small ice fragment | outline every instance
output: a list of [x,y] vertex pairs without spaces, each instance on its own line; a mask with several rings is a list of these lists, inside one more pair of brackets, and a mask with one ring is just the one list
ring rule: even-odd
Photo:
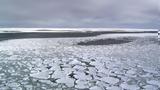
[[160,81],[154,80],[150,80],[146,82],[149,84],[154,85],[155,85],[160,87]]
[[67,76],[63,71],[62,71],[57,70],[53,73],[52,78],[61,78]]
[[101,80],[110,84],[115,84],[119,82],[119,79],[111,77],[105,77],[101,79]]
[[46,71],[44,71],[36,73],[30,74],[31,77],[42,79],[48,79],[49,77],[49,73],[46,69]]
[[127,70],[127,74],[131,75],[136,74],[136,70],[132,69],[128,71]]
[[150,73],[157,74],[158,72],[153,69],[149,68],[143,68],[144,71]]
[[110,86],[112,87],[108,87],[107,90],[122,90],[122,88],[115,86]]
[[75,65],[80,64],[81,66],[81,62],[75,59],[76,60],[71,61],[70,63],[71,65]]
[[91,90],[103,90],[103,89],[97,86],[94,86],[89,89]]
[[76,80],[76,84],[75,87],[79,89],[85,89],[90,87],[88,86],[86,81],[82,80]]
[[139,87],[136,85],[130,85],[126,83],[122,83],[120,86],[124,89],[131,90],[139,90]]
[[67,85],[69,87],[73,87],[74,85],[74,79],[67,77],[63,77],[59,79],[58,78],[57,83],[63,83]]
[[85,68],[85,67],[77,65],[73,67],[74,69],[83,71]]
[[158,90],[158,87],[151,85],[147,85],[143,87],[145,90]]
[[83,72],[75,72],[75,78],[81,80],[91,80],[92,79],[90,75],[87,75]]

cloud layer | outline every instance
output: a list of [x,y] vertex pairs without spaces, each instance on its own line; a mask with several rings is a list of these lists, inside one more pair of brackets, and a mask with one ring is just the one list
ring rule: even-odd
[[142,28],[160,28],[160,6],[160,1],[158,0],[0,0],[0,26],[3,27],[111,27]]

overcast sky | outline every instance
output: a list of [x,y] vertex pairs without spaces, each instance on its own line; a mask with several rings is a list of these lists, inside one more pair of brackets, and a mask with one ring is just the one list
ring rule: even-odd
[[74,27],[83,28],[115,28],[160,28],[160,0],[0,0],[0,27],[48,27],[59,28],[57,27],[68,28]]

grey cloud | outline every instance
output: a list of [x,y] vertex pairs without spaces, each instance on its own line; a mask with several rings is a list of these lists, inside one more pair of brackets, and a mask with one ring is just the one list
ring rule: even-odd
[[158,22],[160,22],[159,15],[160,17],[159,4],[160,2],[157,0],[0,0],[0,26],[9,27],[123,27],[144,28],[159,28]]

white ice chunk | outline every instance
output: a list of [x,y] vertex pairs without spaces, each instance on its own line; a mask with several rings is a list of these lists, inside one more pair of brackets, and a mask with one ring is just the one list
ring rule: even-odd
[[115,84],[119,82],[119,79],[111,77],[105,77],[100,80],[106,82],[110,84]]
[[89,74],[96,75],[97,70],[95,69],[97,68],[89,67],[88,66],[89,72],[88,70]]
[[50,70],[55,70],[53,71],[57,70],[61,70],[60,65],[56,63],[54,63],[51,68]]
[[160,81],[154,80],[150,80],[146,82],[149,84],[154,85],[155,85],[160,87]]
[[128,69],[127,74],[131,75],[136,74],[136,70],[134,69],[130,69],[132,70],[129,70]]
[[57,70],[53,73],[52,78],[60,78],[68,76],[62,71]]
[[136,85],[130,85],[126,83],[122,83],[120,86],[124,89],[131,90],[139,90],[139,87]]
[[63,68],[63,70],[65,74],[66,75],[67,75],[71,74],[74,70],[71,68]]
[[87,75],[83,72],[75,72],[76,75],[75,76],[76,79],[83,80],[91,80],[92,79],[91,76]]
[[89,83],[83,80],[76,80],[76,84],[75,87],[79,89],[83,89],[88,88],[90,87],[86,84]]
[[67,85],[69,87],[73,87],[74,86],[74,82],[75,80],[71,78],[67,77],[63,77],[59,79],[58,78],[57,83],[63,83]]
[[36,73],[30,74],[31,77],[42,79],[48,79],[49,77],[49,71],[47,70],[45,71],[44,71]]
[[77,64],[81,65],[81,62],[75,59],[69,63],[72,65],[77,65]]
[[122,90],[122,88],[115,86],[110,86],[112,87],[108,87],[107,90]]
[[149,68],[143,68],[143,70],[149,73],[157,74],[158,72],[153,69]]
[[104,82],[98,81],[96,81],[96,85],[102,87],[108,88],[109,86],[110,85]]
[[143,87],[145,90],[158,90],[158,87],[151,85],[147,85]]
[[102,88],[97,86],[94,86],[89,89],[91,90],[104,90]]
[[77,65],[73,67],[74,69],[83,71],[85,68],[85,67]]

